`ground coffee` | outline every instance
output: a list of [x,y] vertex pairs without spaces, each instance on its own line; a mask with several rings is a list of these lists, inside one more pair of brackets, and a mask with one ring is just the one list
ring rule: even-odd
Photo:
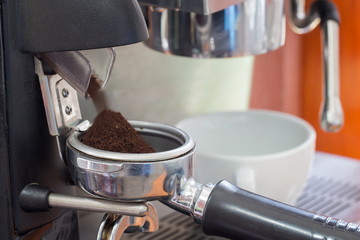
[[84,134],[80,136],[79,140],[83,143],[87,145],[98,149],[115,152],[126,153],[150,153],[154,151],[139,135],[136,131],[124,117],[120,113],[109,110],[104,110],[96,117],[92,125]]

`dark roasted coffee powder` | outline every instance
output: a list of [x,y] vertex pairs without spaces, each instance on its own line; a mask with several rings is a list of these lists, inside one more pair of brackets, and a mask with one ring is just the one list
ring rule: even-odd
[[120,113],[109,110],[104,110],[96,117],[92,125],[84,134],[80,136],[79,140],[83,143],[94,148],[108,151],[124,153],[150,153],[154,151],[139,135],[136,131],[124,117]]

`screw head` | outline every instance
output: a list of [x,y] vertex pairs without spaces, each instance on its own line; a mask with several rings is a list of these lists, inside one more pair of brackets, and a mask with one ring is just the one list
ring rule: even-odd
[[68,106],[65,107],[65,112],[68,116],[69,115],[72,113],[72,107],[68,105]]
[[65,98],[69,96],[69,90],[65,88],[63,88],[62,91],[62,96]]

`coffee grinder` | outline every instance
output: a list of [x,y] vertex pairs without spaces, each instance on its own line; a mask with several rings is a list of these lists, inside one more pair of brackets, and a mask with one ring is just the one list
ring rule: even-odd
[[[76,213],[68,209],[104,212],[104,218],[100,225],[97,239],[119,239],[124,231],[157,231],[157,212],[149,201],[158,200],[178,211],[192,216],[195,222],[202,224],[205,234],[234,238],[239,237],[283,239],[313,239],[320,236],[344,239],[355,239],[359,237],[360,229],[358,225],[301,210],[243,190],[223,181],[215,185],[197,183],[191,178],[195,145],[190,136],[178,129],[155,123],[132,121],[132,125],[157,152],[148,154],[126,154],[103,151],[83,145],[78,139],[79,135],[88,128],[89,123],[82,119],[78,108],[76,95],[90,96],[92,65],[86,53],[80,50],[116,46],[146,40],[147,34],[139,6],[135,1],[65,1],[32,0],[6,1],[2,5],[3,37],[2,109],[2,168],[6,177],[1,185],[3,202],[9,203],[1,208],[7,217],[1,222],[3,239],[24,239],[43,238],[74,239],[78,237],[76,227]],[[195,23],[198,28],[196,35],[191,37],[201,48],[186,47],[194,57],[211,54],[219,45],[215,37],[230,38],[230,43],[219,49],[226,55],[262,53],[275,48],[274,42],[261,50],[237,51],[234,33],[203,35],[212,31],[212,14],[223,16],[237,16],[238,10],[223,15],[231,6],[241,9],[255,1],[224,1],[220,4],[212,0],[184,1],[139,1],[157,13],[167,13],[158,21],[145,13],[151,30],[152,23],[160,23],[160,39],[151,34],[150,41],[160,42],[161,50],[167,53],[184,51],[176,46],[185,41],[170,37],[173,32],[175,37],[186,38],[179,30],[187,31],[187,23]],[[342,123],[336,75],[334,80],[327,80],[323,122],[327,129],[335,131]],[[316,1],[309,16],[294,15],[294,25],[301,29],[307,28],[308,21],[313,25],[325,17],[325,32],[329,31],[327,22],[336,22],[336,14],[324,15],[322,9],[324,3],[329,6],[327,1]],[[74,184],[84,190],[88,195],[80,197],[71,192]],[[267,3],[279,3],[278,11],[283,12],[283,1],[263,1]],[[326,56],[337,48],[333,42],[326,50]],[[169,19],[171,23],[185,23],[185,28],[166,24]],[[292,1],[294,10],[299,10],[299,1]],[[103,81],[95,81],[95,89],[101,88]],[[90,66],[90,71],[83,71],[85,66]],[[84,82],[78,76],[88,76]],[[225,24],[228,31],[232,21]],[[246,41],[241,45],[253,46]]]
[[62,209],[53,209],[48,212],[40,212],[26,213],[19,206],[19,195],[22,189],[30,183],[37,183],[48,187],[57,192],[72,194],[73,188],[69,181],[68,173],[58,151],[57,138],[50,135],[48,129],[46,116],[38,77],[35,72],[34,56],[44,52],[64,51],[110,47],[143,41],[149,37],[142,14],[137,2],[132,0],[120,1],[116,0],[94,1],[57,1],[53,0],[17,1],[1,1],[1,75],[0,79],[1,83],[1,132],[1,159],[0,210],[1,214],[0,225],[0,239],[78,239],[76,212]]

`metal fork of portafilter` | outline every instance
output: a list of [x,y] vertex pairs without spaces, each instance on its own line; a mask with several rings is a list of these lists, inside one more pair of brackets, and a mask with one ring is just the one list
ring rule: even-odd
[[142,217],[130,216],[121,216],[114,214],[105,214],[102,220],[98,231],[97,240],[119,240],[124,232],[133,232],[137,231],[144,232],[153,232],[157,231],[159,227],[158,218],[156,210],[152,204],[147,203],[148,208],[148,212],[146,216]]

